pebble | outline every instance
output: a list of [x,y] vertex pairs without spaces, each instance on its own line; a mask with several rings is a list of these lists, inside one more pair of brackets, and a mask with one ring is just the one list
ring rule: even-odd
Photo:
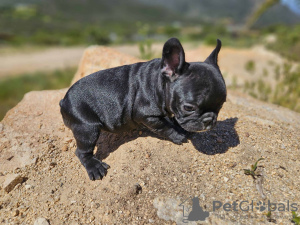
[[6,176],[6,179],[3,184],[3,189],[8,193],[13,190],[16,185],[21,183],[23,182],[25,178],[20,175],[16,174],[10,174]]
[[142,193],[142,189],[141,185],[137,183],[138,184],[136,184],[129,189],[128,194],[130,196],[135,196],[141,193]]
[[71,138],[65,138],[64,141],[65,144],[67,144],[71,142],[72,142],[73,139]]
[[224,181],[227,182],[229,179],[230,178],[224,177]]
[[49,166],[52,167],[56,166],[58,164],[55,162],[51,162]]
[[25,189],[30,189],[32,186],[28,184],[26,186],[25,184]]
[[69,146],[65,145],[62,147],[62,151],[68,151],[68,147]]
[[49,225],[49,223],[45,218],[39,217],[41,218],[37,218],[34,223],[34,225]]
[[19,211],[18,209],[17,209],[13,211],[12,214],[13,217],[18,216],[20,212]]
[[32,157],[31,163],[35,165],[37,163],[38,159],[38,157],[34,157],[33,159]]

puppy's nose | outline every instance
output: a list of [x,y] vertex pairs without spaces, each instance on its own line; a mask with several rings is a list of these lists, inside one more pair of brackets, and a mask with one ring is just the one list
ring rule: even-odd
[[213,118],[211,117],[206,117],[208,118],[204,118],[202,122],[203,122],[205,129],[208,130],[212,128],[213,126]]

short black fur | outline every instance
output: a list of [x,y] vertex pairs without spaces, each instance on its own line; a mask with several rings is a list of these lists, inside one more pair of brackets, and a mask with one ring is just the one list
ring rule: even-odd
[[217,39],[217,47],[205,61],[189,63],[185,62],[185,56],[184,51],[178,39],[172,38],[165,43],[161,59],[156,59],[146,62],[123,66],[96,72],[79,80],[69,89],[64,98],[60,102],[61,112],[65,125],[71,129],[76,140],[77,145],[76,154],[85,168],[91,180],[101,179],[106,175],[109,165],[95,158],[93,152],[101,130],[117,133],[143,126],[155,133],[172,141],[177,144],[187,143],[186,132],[195,132],[209,130],[215,126],[218,114],[226,98],[226,88],[225,83],[217,63],[217,59],[221,46],[221,41]]

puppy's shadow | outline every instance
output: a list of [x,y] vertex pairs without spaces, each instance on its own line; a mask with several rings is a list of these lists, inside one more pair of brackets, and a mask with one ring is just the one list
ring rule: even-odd
[[[213,129],[209,131],[200,133],[189,133],[188,138],[199,152],[210,155],[217,154],[225,153],[230,147],[235,147],[240,143],[238,135],[234,127],[239,118],[231,118],[223,121],[218,121],[217,126]],[[139,137],[145,137],[149,136],[168,141],[168,140],[157,135],[144,128],[130,131],[122,134],[115,134],[106,132],[102,132],[97,142],[97,146],[96,157],[101,160],[105,159],[109,154],[117,149],[123,144],[136,139]]]
[[231,118],[223,121],[219,121],[214,129],[205,132],[197,133],[191,133],[189,134],[189,138],[194,146],[198,151],[208,155],[221,154],[226,152],[230,147],[234,147],[240,144],[239,137],[234,127],[236,123],[238,120],[238,118]]

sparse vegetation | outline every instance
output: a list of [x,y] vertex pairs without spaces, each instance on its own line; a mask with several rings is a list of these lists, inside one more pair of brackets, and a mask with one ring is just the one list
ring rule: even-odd
[[272,213],[273,212],[269,211],[266,213],[265,214],[267,218],[268,223],[269,222],[276,223],[276,220],[272,218]]
[[[269,102],[289,108],[295,111],[300,112],[300,66],[294,67],[290,64],[284,64],[282,68],[278,65],[274,65],[274,74],[275,78],[278,82],[276,83],[275,87],[272,88],[270,84],[261,78],[256,81],[246,81],[243,88],[243,91],[248,94],[255,98],[265,101]],[[266,74],[266,70],[264,69],[262,74]],[[246,67],[253,67],[248,65],[248,62]],[[261,77],[267,77],[264,75]]]
[[290,64],[285,64],[284,66],[282,79],[280,81],[276,86],[273,97],[271,101],[276,104],[289,108],[295,111],[300,112],[300,66],[294,69],[292,67]]
[[293,219],[292,217],[292,222],[297,225],[300,225],[300,216],[295,213],[297,212],[293,211],[292,210],[292,215]]
[[252,73],[255,72],[255,62],[253,60],[249,60],[245,65],[245,68],[247,71]]
[[69,68],[64,70],[57,70],[50,72],[38,72],[31,74],[23,74],[19,76],[6,78],[0,80],[0,105],[1,103],[0,112],[0,121],[9,109],[13,107],[23,98],[24,94],[30,91],[36,90],[55,89],[59,89],[67,87],[70,85],[71,79],[73,78],[76,68]]
[[255,177],[259,175],[260,174],[256,174],[255,172],[257,168],[257,165],[259,161],[264,160],[264,158],[261,158],[257,160],[254,165],[251,165],[251,169],[244,169],[244,174],[246,175],[250,175],[254,178],[253,179],[255,179]]
[[153,50],[152,49],[152,42],[149,38],[148,40],[143,41],[139,43],[139,47],[140,57],[142,59],[149,60],[153,58],[154,54]]
[[275,35],[276,37],[276,42],[267,44],[267,47],[270,49],[280,53],[283,56],[291,60],[298,61],[300,61],[300,35],[299,37],[300,29],[300,24],[292,26],[276,25],[274,25],[269,27],[264,30],[265,33],[270,33]]

